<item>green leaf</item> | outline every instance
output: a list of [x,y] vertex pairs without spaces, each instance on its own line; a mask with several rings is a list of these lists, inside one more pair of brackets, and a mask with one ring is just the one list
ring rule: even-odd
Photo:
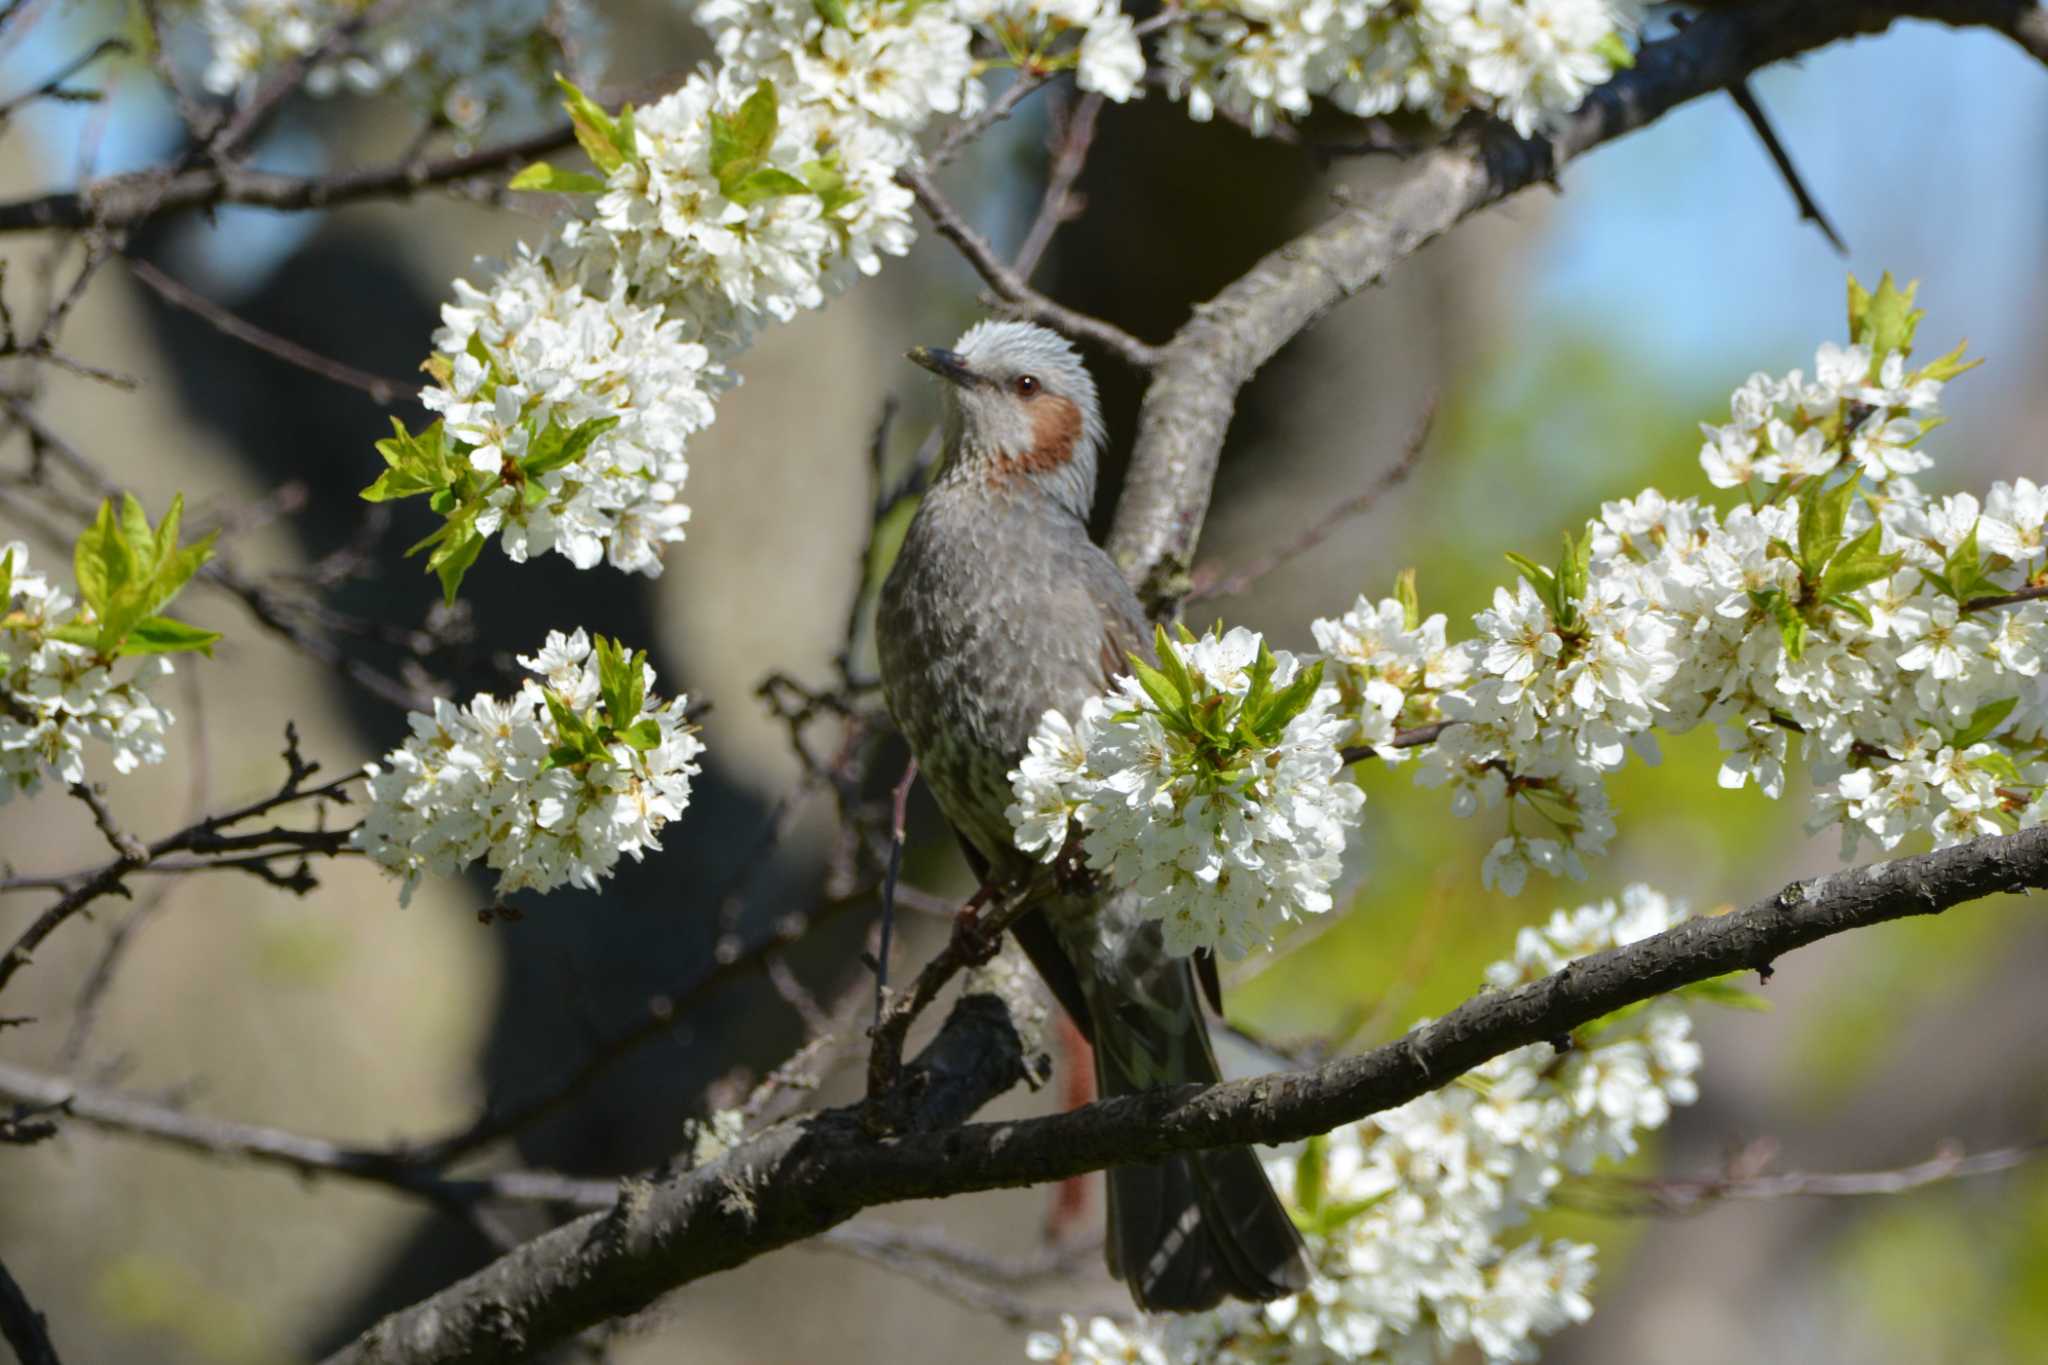
[[164,616],[150,616],[136,623],[119,646],[119,653],[124,656],[195,651],[211,656],[212,645],[221,638],[221,634]]
[[1858,490],[1855,479],[1846,480],[1832,489],[1823,487],[1821,480],[1816,478],[1808,482],[1799,494],[1800,504],[1798,562],[1806,579],[1817,579],[1841,544],[1847,512]]
[[508,182],[507,188],[513,190],[578,194],[600,193],[608,189],[608,183],[604,178],[580,172],[564,171],[545,162],[536,162],[523,169]]
[[1958,750],[1965,749],[1988,738],[2017,706],[2017,696],[1990,702],[1976,709],[1966,724],[1952,737],[1951,744]]
[[760,167],[774,141],[779,118],[776,92],[771,82],[763,80],[733,115],[714,112],[710,115],[711,135],[710,168],[725,195],[732,197],[749,175]]
[[1852,276],[1849,283],[1849,315],[1851,340],[1868,348],[1872,358],[1871,378],[1875,378],[1883,358],[1893,352],[1910,355],[1915,331],[1925,312],[1912,307],[1918,284],[1916,280],[1900,289],[1886,270],[1875,293],[1865,290]]
[[747,174],[725,191],[731,201],[743,207],[771,199],[790,195],[811,193],[811,188],[806,182],[787,172],[773,167],[761,167]]
[[1563,546],[1557,578],[1559,589],[1560,606],[1570,609],[1584,598],[1590,579],[1590,561],[1592,546],[1592,535],[1589,527],[1582,537],[1576,538],[1568,531],[1563,533]]
[[1882,527],[1875,523],[1833,556],[1820,576],[1816,595],[1823,600],[1829,600],[1891,577],[1903,561],[1903,553],[1882,554],[1879,550],[1882,540]]
[[[444,602],[454,604],[460,583],[477,558],[486,540],[471,525],[465,524],[461,532],[452,534],[442,544],[428,562],[428,568],[439,576],[444,593]],[[453,532],[455,523],[451,522],[447,530]]]
[[[145,581],[154,575],[159,557],[156,536],[150,525],[147,514],[139,500],[129,493],[122,493],[121,534],[134,564],[136,579]],[[173,509],[166,517],[175,536],[177,519],[181,512],[181,501],[174,500]]]
[[631,156],[630,131],[625,148],[620,147],[620,127],[605,111],[573,84],[558,73],[555,80],[565,94],[564,106],[571,120],[578,142],[594,164],[608,174],[626,162]]
[[813,0],[815,11],[830,26],[846,30],[850,25],[849,16],[843,0]]
[[386,472],[358,495],[364,500],[374,502],[392,500],[445,489],[457,476],[446,449],[444,429],[438,419],[415,437],[398,419],[392,418],[393,436],[377,442],[375,447],[387,466]]
[[531,442],[527,455],[519,461],[519,467],[529,475],[540,475],[573,463],[580,459],[597,438],[617,426],[620,417],[591,418],[572,429],[565,429],[553,419]]
[[1556,577],[1553,571],[1520,554],[1510,551],[1505,556],[1549,607],[1554,616],[1560,614],[1556,586]]
[[599,636],[594,643],[599,669],[601,695],[609,724],[615,728],[626,728],[640,715],[645,698],[645,675],[646,655],[644,651],[629,654],[618,640]]
[[850,188],[837,154],[833,153],[825,158],[804,163],[799,168],[799,173],[811,192],[819,197],[825,215],[830,216],[842,207],[860,198],[859,191]]
[[1826,604],[1843,611],[1855,618],[1867,628],[1875,625],[1874,616],[1864,604],[1852,597],[1838,594],[1822,599]]
[[4,555],[0,557],[0,614],[5,614],[11,605],[11,587],[15,556],[13,547],[9,546]]
[[1922,367],[1919,372],[1922,376],[1945,383],[1983,363],[1982,356],[1965,361],[1963,357],[1968,344],[1966,340],[1958,343],[1953,350]]
[[1735,984],[1738,973],[1731,973],[1688,984],[1675,992],[1679,996],[1723,1007],[1758,1012],[1770,1012],[1774,1004],[1761,994]]
[[99,617],[105,617],[113,591],[132,576],[132,561],[116,528],[111,501],[103,501],[94,520],[80,535],[74,546],[74,574],[82,601]]
[[1593,52],[1617,70],[1631,69],[1635,64],[1635,54],[1629,47],[1621,32],[1617,30],[1608,33],[1593,45]]
[[1185,714],[1185,706],[1171,679],[1159,670],[1152,667],[1133,654],[1131,660],[1137,680],[1163,716],[1176,719]]
[[1990,773],[2002,781],[2015,786],[2022,785],[2023,778],[2012,758],[2004,752],[1994,751],[1972,759],[1970,766]]
[[645,718],[624,729],[617,732],[618,738],[636,750],[645,751],[657,746],[661,739],[661,726],[654,718]]
[[1417,570],[1411,566],[1402,570],[1396,577],[1395,597],[1403,609],[1404,629],[1411,631],[1418,629],[1421,624],[1421,615],[1417,585]]
[[1321,683],[1325,663],[1320,659],[1299,673],[1294,681],[1270,700],[1261,714],[1247,719],[1255,735],[1267,742],[1277,739],[1288,723],[1308,707]]
[[1362,1199],[1330,1202],[1321,1204],[1313,1216],[1296,1216],[1297,1226],[1306,1234],[1325,1238],[1330,1237],[1389,1197],[1394,1191],[1388,1190]]
[[1323,1204],[1326,1182],[1327,1139],[1320,1134],[1306,1139],[1296,1160],[1294,1174],[1294,1203],[1300,1214],[1309,1219],[1315,1219]]
[[[1192,704],[1195,691],[1194,683],[1178,650],[1168,636],[1163,626],[1155,623],[1154,653],[1161,671],[1171,682],[1180,700],[1186,704]],[[1183,643],[1193,644],[1195,638],[1181,625],[1180,630],[1184,638]]]

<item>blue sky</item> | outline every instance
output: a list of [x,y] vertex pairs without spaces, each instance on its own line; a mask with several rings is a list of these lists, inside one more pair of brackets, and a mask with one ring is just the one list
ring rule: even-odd
[[1524,330],[1567,322],[1591,325],[1620,339],[1652,371],[1716,377],[1810,364],[1813,345],[1842,331],[1844,271],[1872,281],[1884,269],[1923,280],[1922,303],[1932,306],[1927,339],[1943,348],[1967,334],[1975,352],[2015,362],[2037,351],[2048,331],[2048,71],[2001,36],[1913,23],[1764,72],[1753,86],[1810,187],[1853,249],[1846,262],[1805,222],[1731,100],[1719,96],[1684,106],[1651,128],[1568,166],[1553,231],[1532,263]]

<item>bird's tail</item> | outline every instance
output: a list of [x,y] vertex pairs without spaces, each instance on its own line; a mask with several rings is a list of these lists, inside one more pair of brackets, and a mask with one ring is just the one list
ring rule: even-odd
[[[1239,1147],[1184,1154],[1154,1163],[1113,1168],[1107,1173],[1108,1211],[1107,1256],[1112,1273],[1126,1282],[1138,1306],[1149,1311],[1191,1312],[1214,1306],[1225,1295],[1252,1301],[1272,1300],[1303,1289],[1309,1279],[1302,1240],[1251,1149]],[[1152,970],[1089,993],[1098,1086],[1104,1098],[1186,1082],[1208,1083],[1220,1079],[1188,960],[1163,957]]]

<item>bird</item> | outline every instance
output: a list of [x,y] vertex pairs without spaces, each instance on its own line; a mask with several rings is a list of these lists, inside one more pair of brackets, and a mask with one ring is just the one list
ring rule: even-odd
[[[1000,318],[972,325],[950,348],[916,346],[907,357],[942,380],[942,453],[878,597],[875,639],[884,698],[924,780],[987,889],[1028,883],[1038,866],[1015,846],[1005,810],[1013,801],[1009,776],[1048,709],[1071,715],[1151,651],[1147,614],[1110,556],[1086,529],[1106,435],[1095,385],[1077,350],[1059,334],[1030,323]],[[1203,1013],[1203,995],[1220,1011],[1212,959],[1198,979],[1195,959],[1167,954],[1158,921],[1142,916],[1133,894],[1083,880],[1037,878],[1041,901],[1011,931],[1092,1048],[1099,1094],[1109,1097],[1221,1077]],[[1108,1170],[1106,1259],[1143,1311],[1194,1312],[1228,1297],[1266,1302],[1301,1290],[1309,1278],[1302,1239],[1251,1149],[1240,1147],[1182,1154]]]

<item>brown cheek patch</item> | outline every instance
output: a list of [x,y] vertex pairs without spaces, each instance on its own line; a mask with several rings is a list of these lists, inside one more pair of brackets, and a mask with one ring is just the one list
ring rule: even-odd
[[991,482],[1001,482],[1021,476],[1049,473],[1065,465],[1072,457],[1082,430],[1082,416],[1076,405],[1061,397],[1043,394],[1032,403],[1032,446],[1020,454],[998,456],[992,464]]

